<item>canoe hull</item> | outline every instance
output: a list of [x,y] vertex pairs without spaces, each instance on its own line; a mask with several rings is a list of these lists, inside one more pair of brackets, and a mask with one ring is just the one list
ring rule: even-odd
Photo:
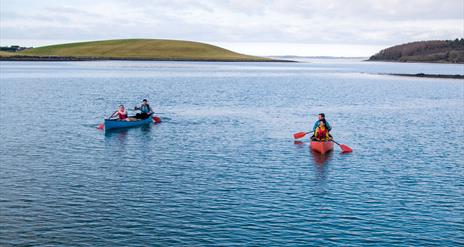
[[126,128],[134,127],[148,124],[152,123],[152,116],[150,116],[147,118],[142,120],[134,121],[130,121],[112,120],[114,119],[108,120],[110,119],[105,119],[104,124],[104,129],[107,130],[115,129]]
[[311,141],[310,146],[311,149],[319,153],[324,154],[331,151],[334,147],[334,143],[330,141]]

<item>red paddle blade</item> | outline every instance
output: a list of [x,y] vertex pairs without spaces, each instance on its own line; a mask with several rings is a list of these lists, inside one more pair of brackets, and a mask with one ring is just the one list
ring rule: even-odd
[[155,116],[152,118],[155,123],[160,123],[161,121],[161,119],[159,117]]
[[296,133],[293,135],[294,139],[298,139],[303,138],[306,134],[306,132],[300,132]]
[[97,129],[104,129],[104,124],[102,123],[98,125]]
[[352,152],[353,150],[348,146],[344,144],[340,144],[340,148],[341,148],[343,152]]

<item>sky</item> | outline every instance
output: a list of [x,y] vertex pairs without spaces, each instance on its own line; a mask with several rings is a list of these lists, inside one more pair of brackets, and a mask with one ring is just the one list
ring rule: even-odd
[[265,0],[198,0],[194,1],[178,0],[75,0],[71,1],[65,0],[0,0],[0,45],[37,46],[82,41],[129,38],[147,38],[189,40],[209,43],[246,54],[267,56],[275,55],[322,56],[370,56],[382,49],[399,44],[422,40],[439,40],[460,38],[464,37],[464,0]]

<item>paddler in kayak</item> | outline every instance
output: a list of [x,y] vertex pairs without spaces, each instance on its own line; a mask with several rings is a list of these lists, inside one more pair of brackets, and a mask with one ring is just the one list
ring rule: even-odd
[[325,126],[330,133],[331,129],[332,129],[330,125],[325,118],[325,114],[324,113],[320,113],[319,115],[318,113],[318,120],[314,123],[313,127],[313,131],[317,131],[316,130],[319,126],[320,125],[320,121],[325,121]]
[[137,119],[132,117],[128,117],[128,115],[127,110],[126,110],[124,105],[120,105],[118,109],[109,117],[110,120],[113,116],[117,115],[118,119],[121,121],[137,121]]
[[137,119],[145,119],[149,117],[153,112],[152,108],[151,107],[148,103],[148,101],[147,99],[143,99],[141,104],[140,107],[134,107],[134,110],[140,110],[140,113],[137,113],[136,116]]
[[319,126],[315,129],[313,136],[312,135],[311,140],[316,141],[327,141],[331,140],[332,137],[330,136],[328,128],[325,126],[327,126],[327,122],[324,119],[317,121],[319,122]]

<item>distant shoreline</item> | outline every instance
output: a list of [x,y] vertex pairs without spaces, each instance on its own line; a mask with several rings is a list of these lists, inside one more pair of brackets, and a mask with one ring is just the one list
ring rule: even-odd
[[420,62],[443,63],[464,63],[464,38],[459,39],[457,38],[454,40],[437,40],[419,41],[407,43],[390,47],[382,50],[369,58],[370,61],[386,61],[409,62]]
[[32,56],[19,55],[15,56],[0,56],[0,61],[62,61],[108,61],[112,60],[121,61],[181,61],[204,62],[267,62],[298,62],[293,60],[277,59],[260,60],[246,59],[183,59],[149,58],[129,58],[105,57],[85,57],[63,56]]
[[423,63],[440,64],[464,64],[464,62],[455,62],[441,61],[443,60],[437,61],[410,61],[412,60],[406,61],[388,60],[379,60],[365,59],[367,60],[363,60],[363,62],[382,62],[399,63]]
[[464,75],[457,74],[453,75],[441,74],[427,74],[421,73],[413,74],[395,73],[380,73],[380,75],[391,75],[395,76],[412,77],[431,78],[436,78],[455,79],[464,79]]
[[91,61],[114,60],[143,61],[190,61],[213,62],[295,62],[287,59],[274,59],[237,53],[220,47],[200,42],[180,40],[150,39],[118,39],[114,40],[103,40],[83,42],[60,44],[26,49],[16,52],[0,52],[0,61]]
[[305,56],[287,55],[280,56],[278,55],[270,55],[266,57],[272,58],[285,59],[360,59],[367,60],[368,58],[369,57],[363,56]]

